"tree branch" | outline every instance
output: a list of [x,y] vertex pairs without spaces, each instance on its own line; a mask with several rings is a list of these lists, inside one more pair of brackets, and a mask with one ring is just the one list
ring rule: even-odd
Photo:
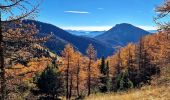
[[19,17],[15,19],[7,20],[6,21],[2,21],[2,23],[7,23],[14,22],[19,20],[23,20],[22,19],[27,17],[31,14],[35,12],[39,6],[39,3],[37,6],[33,8],[30,12],[26,13]]
[[12,7],[18,4],[23,1],[25,0],[19,0],[14,3],[10,5],[2,6],[0,6],[0,9],[3,9]]

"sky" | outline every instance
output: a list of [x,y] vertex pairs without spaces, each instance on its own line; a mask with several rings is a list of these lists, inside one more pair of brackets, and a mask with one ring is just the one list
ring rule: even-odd
[[55,25],[59,27],[64,29],[81,30],[89,30],[96,31],[107,30],[116,25],[116,24],[125,23],[129,23],[144,29],[147,30],[154,30],[155,28],[155,24],[152,18],[156,16],[155,9],[155,7],[158,6],[163,3],[164,0],[44,0],[39,9],[38,17],[35,19],[37,20]]

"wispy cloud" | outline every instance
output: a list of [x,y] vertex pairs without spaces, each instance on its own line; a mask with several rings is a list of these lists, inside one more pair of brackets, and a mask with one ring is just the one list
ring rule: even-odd
[[99,10],[103,10],[105,8],[96,8]]
[[82,14],[89,14],[89,12],[85,11],[64,11],[65,13],[69,13]]

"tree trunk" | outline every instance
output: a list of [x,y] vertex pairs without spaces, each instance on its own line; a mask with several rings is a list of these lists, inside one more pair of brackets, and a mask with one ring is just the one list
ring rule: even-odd
[[73,76],[71,72],[70,84],[70,86],[69,90],[70,88],[69,93],[69,100],[71,99],[72,95],[72,91],[73,81],[72,83],[73,79]]
[[90,59],[88,67],[88,83],[87,81],[88,87],[88,97],[91,93],[91,59]]
[[77,97],[79,97],[80,96],[79,91],[79,76],[80,70],[80,66],[79,62],[80,63],[78,59],[78,64],[77,73]]
[[69,65],[70,67],[69,62],[69,56],[68,58],[68,62],[66,72],[66,100],[69,100]]
[[2,29],[2,25],[1,14],[1,10],[0,13],[0,66],[1,74],[0,72],[1,82],[1,100],[5,100],[6,92],[5,78],[5,72],[4,61],[3,48],[3,43],[2,45],[3,41]]

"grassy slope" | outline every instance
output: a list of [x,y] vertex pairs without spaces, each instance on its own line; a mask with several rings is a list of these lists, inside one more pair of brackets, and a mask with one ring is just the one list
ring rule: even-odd
[[89,97],[86,98],[86,100],[170,100],[170,65],[169,65],[165,67],[162,67],[162,71],[161,76],[157,79],[155,79],[153,83],[155,84],[150,86],[144,86],[144,87],[140,89],[136,89],[130,90],[126,92],[114,93],[102,94],[98,93],[100,94],[94,94]]
[[85,99],[88,100],[114,100],[112,99],[117,100],[170,100],[170,94],[169,96],[170,88],[170,87],[166,86],[162,86],[156,87],[158,86],[151,87],[153,86],[148,86],[140,90],[132,90],[127,92],[121,93],[114,93],[102,94],[98,94],[92,95],[89,97]]

